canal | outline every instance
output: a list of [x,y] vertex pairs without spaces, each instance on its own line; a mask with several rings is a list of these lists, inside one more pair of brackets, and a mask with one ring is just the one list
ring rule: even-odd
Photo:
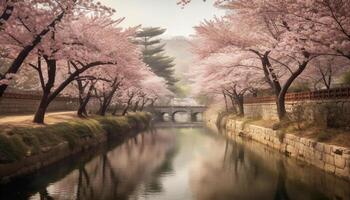
[[242,140],[230,141],[220,135],[203,128],[169,128],[164,127],[145,132],[120,144],[109,144],[102,147],[65,160],[28,177],[0,188],[0,200],[20,200],[24,199],[37,200],[137,200],[234,200],[252,200],[256,199],[271,200],[294,200],[350,199],[350,184],[318,170],[286,157],[257,143]]

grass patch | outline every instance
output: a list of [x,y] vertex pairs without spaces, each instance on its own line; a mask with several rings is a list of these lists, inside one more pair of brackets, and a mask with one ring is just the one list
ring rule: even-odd
[[317,136],[317,141],[324,142],[330,140],[333,136],[333,134],[331,132],[323,130],[322,130],[317,134],[316,138]]
[[28,156],[34,155],[43,152],[47,149],[54,147],[66,141],[72,149],[80,140],[86,138],[94,138],[101,134],[106,134],[110,135],[115,134],[122,134],[134,127],[141,125],[145,127],[148,123],[150,119],[150,114],[146,113],[134,113],[127,116],[119,117],[110,116],[106,117],[97,117],[86,119],[78,119],[67,122],[59,123],[42,127],[31,128],[27,127],[17,127],[4,131],[0,131],[0,163],[7,163],[16,161]]
[[[280,133],[288,133],[296,135],[300,137],[312,138],[320,142],[326,142],[326,143],[338,145],[346,147],[350,147],[350,132],[348,129],[344,128],[328,128],[321,124],[321,125],[314,123],[305,122],[299,123],[291,121],[285,120],[281,121],[281,122],[274,124],[274,128]],[[276,128],[276,124],[278,124],[278,128]]]

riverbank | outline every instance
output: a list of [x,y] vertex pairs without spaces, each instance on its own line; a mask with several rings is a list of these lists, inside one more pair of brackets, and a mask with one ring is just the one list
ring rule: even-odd
[[122,140],[132,135],[134,130],[142,130],[146,128],[151,118],[150,114],[144,113],[134,113],[127,116],[120,116],[96,117],[85,119],[74,119],[69,121],[35,127],[23,126],[14,126],[1,129],[0,134],[0,182],[6,182],[13,178],[28,174],[58,161],[66,157],[93,147],[105,142],[109,139]]
[[350,181],[350,148],[339,146],[317,141],[317,140],[310,138],[305,138],[297,135],[286,133],[280,130],[275,130],[261,126],[252,124],[246,121],[240,120],[236,118],[223,117],[217,122],[218,114],[206,113],[205,120],[208,126],[212,128],[217,126],[219,124],[220,128],[225,132],[225,136],[236,141],[238,137],[247,138],[263,144],[280,152],[288,156],[316,167],[345,180]]

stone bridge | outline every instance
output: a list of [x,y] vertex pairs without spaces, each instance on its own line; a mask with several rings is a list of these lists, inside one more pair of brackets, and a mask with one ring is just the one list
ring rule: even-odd
[[154,106],[150,112],[152,112],[157,115],[158,118],[160,119],[164,119],[164,115],[167,114],[173,122],[175,119],[175,114],[178,113],[186,113],[191,117],[191,121],[196,121],[197,115],[199,114],[203,114],[203,112],[208,108],[205,106]]

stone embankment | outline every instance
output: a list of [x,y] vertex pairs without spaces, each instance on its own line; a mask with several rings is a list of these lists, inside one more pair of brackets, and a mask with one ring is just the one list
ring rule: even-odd
[[[248,138],[273,148],[280,152],[298,160],[300,160],[323,170],[338,177],[340,177],[350,182],[350,149],[330,144],[319,142],[313,139],[299,137],[299,136],[291,134],[285,134],[280,131],[251,124],[235,119],[226,119],[223,125],[223,130],[225,130],[228,137],[233,139],[238,136]],[[213,123],[217,120],[212,118],[207,120],[208,123]]]
[[37,128],[15,128],[5,131],[0,130],[0,183],[6,183],[15,178],[27,175],[70,156],[95,147],[106,142],[111,139],[121,141],[148,127],[152,115],[144,113],[135,113],[135,114],[123,117],[102,117],[80,120],[74,120],[70,122],[55,124]]

